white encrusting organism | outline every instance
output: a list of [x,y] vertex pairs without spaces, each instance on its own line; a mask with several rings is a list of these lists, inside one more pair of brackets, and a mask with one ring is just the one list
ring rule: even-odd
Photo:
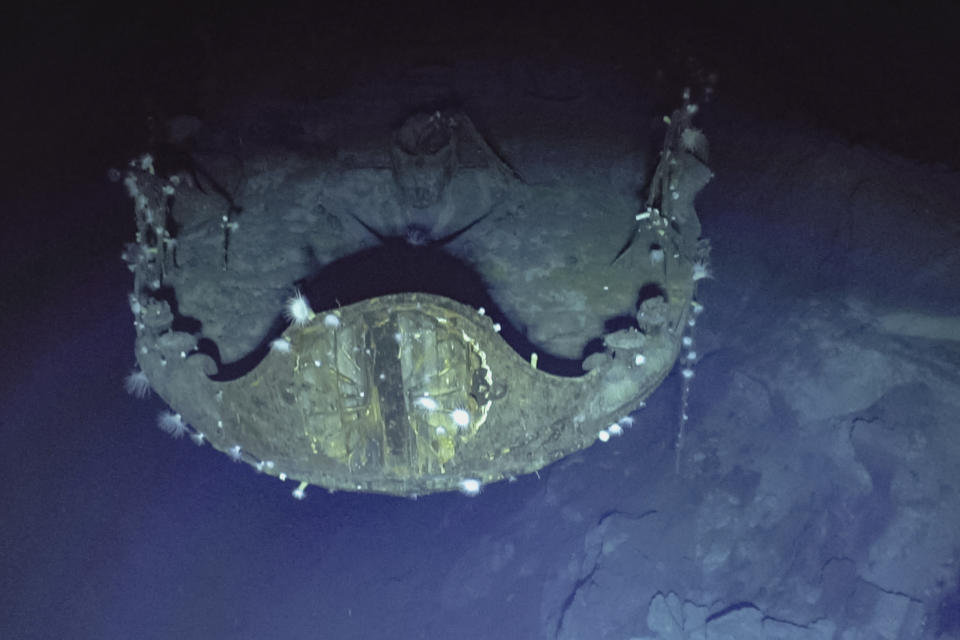
[[329,313],[325,315],[323,322],[325,326],[329,328],[336,328],[340,326],[340,320],[334,313]]
[[286,339],[281,337],[273,340],[270,344],[270,349],[275,352],[282,353],[289,353],[291,350],[291,343]]

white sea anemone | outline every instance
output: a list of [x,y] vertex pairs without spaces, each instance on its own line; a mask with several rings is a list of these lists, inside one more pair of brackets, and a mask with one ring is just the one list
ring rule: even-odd
[[127,393],[137,398],[142,399],[148,396],[151,389],[149,381],[145,373],[139,369],[133,369],[125,379],[124,386]]
[[482,484],[480,480],[475,478],[463,478],[458,483],[459,491],[465,495],[471,497],[477,496],[482,491]]
[[699,128],[689,127],[682,130],[680,134],[680,145],[683,150],[694,155],[701,159],[705,159],[708,149],[708,145],[706,137]]
[[235,462],[239,462],[242,457],[242,450],[240,445],[235,445],[229,449],[228,452],[229,457]]
[[692,274],[692,279],[695,281],[713,277],[712,273],[709,268],[709,264],[704,260],[697,260],[693,263]]
[[466,430],[470,425],[471,417],[468,411],[461,407],[459,407],[450,412],[449,416],[450,418],[456,426],[458,430]]
[[308,301],[298,289],[294,295],[287,299],[285,305],[284,314],[287,319],[297,326],[304,326],[310,323],[316,316]]
[[158,427],[173,438],[180,438],[188,432],[187,424],[183,420],[181,414],[166,411],[159,414],[158,419]]
[[307,483],[302,481],[292,492],[293,497],[298,500],[302,500],[306,497],[305,490]]

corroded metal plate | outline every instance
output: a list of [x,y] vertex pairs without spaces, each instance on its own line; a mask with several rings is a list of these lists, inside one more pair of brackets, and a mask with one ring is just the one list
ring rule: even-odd
[[[234,408],[233,417],[228,416],[223,428],[261,441],[265,448],[259,454],[273,459],[294,457],[305,463],[342,469],[357,478],[389,476],[403,482],[425,474],[442,474],[461,448],[482,429],[494,400],[492,394],[494,376],[478,339],[479,325],[422,295],[394,295],[324,314],[308,327],[290,327],[282,339],[290,343],[289,351],[273,350],[251,374],[223,386],[223,403]],[[263,424],[271,425],[271,433],[263,433]],[[282,415],[285,424],[275,424]]]

